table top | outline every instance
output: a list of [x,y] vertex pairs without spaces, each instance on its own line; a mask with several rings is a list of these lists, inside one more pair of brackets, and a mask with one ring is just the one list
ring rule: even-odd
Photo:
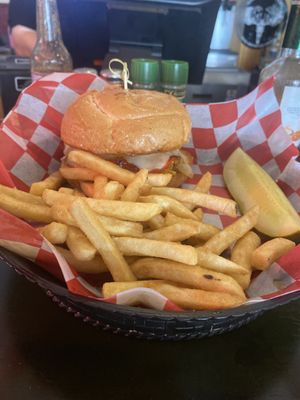
[[300,300],[296,301],[266,313],[246,326],[226,334],[204,339],[176,342],[148,341],[118,336],[87,325],[61,309],[38,287],[19,275],[4,263],[0,264],[0,399],[7,400],[60,400],[95,399],[164,399],[197,400],[226,399],[261,400],[282,399],[287,400],[300,398],[300,381],[298,376],[300,367]]

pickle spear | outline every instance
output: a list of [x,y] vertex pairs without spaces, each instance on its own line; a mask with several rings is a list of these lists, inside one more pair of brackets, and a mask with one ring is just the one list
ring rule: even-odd
[[270,237],[288,237],[299,234],[300,230],[300,218],[298,214],[283,192],[271,177],[250,157],[239,147],[230,156],[224,164],[223,174],[226,185],[232,196],[238,204],[243,214],[254,206],[258,205],[260,209],[258,220],[255,228],[262,233]]

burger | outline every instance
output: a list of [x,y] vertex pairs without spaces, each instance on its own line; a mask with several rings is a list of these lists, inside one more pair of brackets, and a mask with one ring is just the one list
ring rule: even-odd
[[136,172],[141,168],[145,168],[153,172],[166,172],[174,174],[170,184],[177,187],[188,177],[192,176],[191,164],[192,160],[189,154],[179,149],[189,140],[191,128],[190,116],[183,105],[174,96],[160,92],[143,90],[125,90],[119,87],[107,87],[100,91],[89,91],[79,97],[66,111],[61,125],[61,136],[68,149],[81,149],[110,160],[127,169]]

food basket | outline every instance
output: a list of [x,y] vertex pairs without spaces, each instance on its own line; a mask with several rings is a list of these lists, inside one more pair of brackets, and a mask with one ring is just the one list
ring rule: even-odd
[[65,286],[35,264],[4,249],[0,249],[0,259],[11,267],[18,273],[25,277],[31,282],[40,286],[56,305],[66,312],[96,328],[131,337],[164,341],[168,340],[172,341],[196,339],[222,334],[243,326],[254,320],[265,312],[300,298],[300,293],[296,292],[262,302],[254,303],[246,307],[242,306],[232,309],[217,311],[188,311],[178,312],[164,311],[106,303],[86,298],[70,293]]
[[[8,248],[17,249],[19,245],[31,254],[32,262],[0,247],[0,259],[31,281],[39,285],[57,305],[93,326],[130,336],[153,339],[172,340],[199,338],[223,333],[246,324],[268,310],[300,297],[300,246],[296,246],[293,250],[254,279],[248,291],[249,299],[244,305],[221,311],[183,311],[154,291],[148,290],[146,294],[151,301],[144,303],[145,290],[135,289],[133,299],[139,298],[139,303],[154,305],[156,309],[133,307],[132,297],[119,295],[109,299],[100,299],[94,294],[99,290],[77,274],[30,225],[0,210],[0,243],[9,244]],[[212,194],[228,196],[222,180],[222,164],[236,147],[241,147],[262,166],[278,182],[298,211],[300,211],[300,167],[297,161],[298,151],[281,124],[281,115],[274,93],[272,79],[265,82],[244,98],[224,103],[201,105],[194,104],[186,105],[192,120],[192,137],[185,149],[191,153],[196,161],[193,167],[194,179],[187,182],[188,188],[208,170],[213,174]],[[64,111],[81,93],[91,89],[100,90],[105,83],[93,74],[52,74],[34,83],[23,91],[16,105],[3,122],[0,134],[0,183],[27,190],[31,183],[41,179],[58,168],[63,151],[63,144],[60,139],[60,124]],[[220,227],[228,225],[232,219],[207,212],[206,221]]]

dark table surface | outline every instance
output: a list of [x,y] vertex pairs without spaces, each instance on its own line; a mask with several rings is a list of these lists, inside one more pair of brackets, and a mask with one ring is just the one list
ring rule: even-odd
[[240,399],[247,400],[300,399],[300,300],[296,301],[266,313],[250,324],[230,333],[205,339],[177,342],[156,342],[123,337],[102,331],[87,325],[68,314],[52,302],[39,287],[29,282],[3,263],[0,266],[0,400],[12,400],[113,399],[190,399]]

